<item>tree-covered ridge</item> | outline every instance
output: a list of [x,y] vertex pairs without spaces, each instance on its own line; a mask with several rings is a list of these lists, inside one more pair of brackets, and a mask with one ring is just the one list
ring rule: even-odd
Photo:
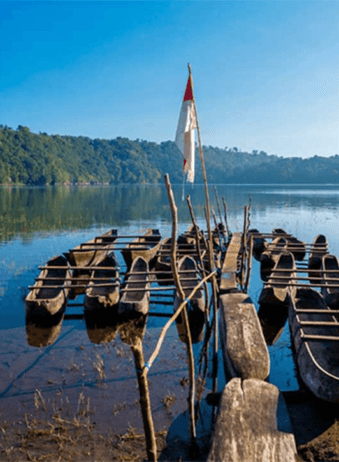
[[[158,183],[163,180],[163,175],[168,172],[172,183],[182,183],[182,155],[173,141],[167,141],[159,144],[142,140],[131,140],[119,137],[113,140],[95,139],[84,137],[49,135],[45,133],[35,134],[30,132],[29,128],[21,126],[16,130],[0,125],[0,183],[36,185],[67,183],[107,183],[111,184],[132,183]],[[260,151],[244,152],[236,148],[222,149],[205,145],[203,149],[208,179],[210,183],[339,183],[339,155],[327,158],[316,156],[307,159],[295,158],[283,158]],[[196,183],[202,183],[203,179],[198,150],[197,151]]]

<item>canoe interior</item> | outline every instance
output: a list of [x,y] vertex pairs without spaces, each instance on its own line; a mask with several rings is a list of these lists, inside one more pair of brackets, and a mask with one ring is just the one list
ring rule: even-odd
[[[96,237],[90,240],[84,244],[81,244],[73,249],[65,253],[65,256],[72,266],[89,266],[98,264],[105,256],[107,254],[108,246],[113,245],[116,241],[118,236],[116,229],[112,229],[101,236]],[[84,251],[88,247],[90,247],[90,244],[97,244],[102,242],[103,246],[96,246],[96,250],[92,250]]]
[[286,248],[287,242],[285,238],[281,237],[277,237],[269,244],[264,252],[262,252],[260,259],[260,273],[262,281],[267,281],[271,273],[271,272],[275,265],[282,251]]
[[128,269],[132,266],[132,262],[139,256],[141,256],[148,262],[150,267],[153,268],[155,263],[155,256],[161,244],[161,235],[158,229],[149,229],[144,235],[137,238],[126,246],[121,252]]
[[133,292],[133,289],[144,289],[149,280],[148,275],[142,274],[136,274],[139,272],[143,273],[148,272],[148,265],[146,261],[142,257],[138,257],[133,263],[132,267],[129,273],[126,277],[124,282],[125,288],[132,291],[124,292],[124,301],[129,302],[140,301],[145,297],[145,292],[141,291],[137,291]]
[[[104,296],[114,293],[112,292],[119,293],[119,286],[99,286],[106,283],[114,283],[119,276],[118,265],[116,257],[113,251],[112,253],[106,256],[96,267],[92,268],[91,279],[89,283],[90,285],[86,292],[86,296],[88,294],[93,297],[100,296]],[[112,267],[112,270],[100,269],[102,267]],[[108,280],[103,282],[100,278],[107,278]]]
[[275,306],[277,310],[281,307],[289,304],[289,296],[294,293],[294,288],[289,286],[289,284],[296,276],[296,268],[293,254],[285,251],[279,255],[275,265],[268,279],[267,283],[263,288],[259,297],[259,305],[270,305]]
[[[203,289],[199,288],[188,304],[186,308],[192,341],[192,343],[197,343],[202,340],[205,326],[205,298]],[[188,256],[185,256],[180,259],[178,264],[179,276],[184,293],[186,297],[190,294],[199,281],[196,263],[192,257]],[[176,325],[180,340],[185,343],[187,342],[186,331],[185,332],[184,320],[181,314],[176,319]],[[178,309],[182,301],[176,292],[174,303],[174,312]],[[180,274],[181,271],[189,271],[184,273]],[[186,278],[191,280],[187,281],[186,282]]]

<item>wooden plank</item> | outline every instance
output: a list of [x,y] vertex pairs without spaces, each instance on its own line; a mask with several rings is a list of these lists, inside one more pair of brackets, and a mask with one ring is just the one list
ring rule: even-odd
[[237,278],[238,266],[238,260],[242,244],[242,233],[233,233],[232,237],[227,250],[221,272],[220,287],[220,294],[234,292],[238,291],[238,282]]
[[266,343],[256,310],[249,296],[243,293],[225,294],[220,296],[219,306],[220,308],[220,335],[226,375],[226,380],[230,377],[241,377],[242,379],[255,378],[264,380],[268,377],[270,369],[270,359]]
[[279,391],[276,386],[257,379],[249,379],[242,382],[238,377],[228,383],[223,391],[221,401],[207,462],[218,462],[222,461],[233,462],[295,462],[297,458],[297,450],[294,435],[290,433],[278,431],[277,422],[277,412],[279,396]]

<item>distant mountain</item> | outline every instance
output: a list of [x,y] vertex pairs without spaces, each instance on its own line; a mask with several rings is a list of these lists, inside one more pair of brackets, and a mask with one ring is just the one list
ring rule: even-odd
[[[134,141],[121,137],[111,140],[69,136],[51,135],[45,133],[33,134],[28,127],[19,126],[16,130],[0,125],[0,184],[18,184],[35,185],[68,183],[107,183],[111,184],[132,183],[158,183],[163,181],[163,175],[168,172],[172,184],[182,183],[182,155],[173,141],[167,141],[159,144],[138,139]],[[339,183],[339,155],[327,158],[316,156],[307,159],[295,158],[286,158],[270,155],[262,151],[242,152],[235,147],[231,149],[222,149],[210,146],[203,146],[208,181],[212,184],[221,183],[252,183],[256,184],[275,183]],[[203,183],[199,153],[197,149],[196,183]]]

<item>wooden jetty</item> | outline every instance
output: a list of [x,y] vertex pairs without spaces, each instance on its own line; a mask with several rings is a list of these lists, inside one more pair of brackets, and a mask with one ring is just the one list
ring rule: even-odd
[[241,377],[242,379],[255,378],[264,380],[269,376],[270,366],[270,359],[265,340],[255,308],[250,298],[246,293],[234,293],[224,294],[220,296],[219,306],[220,310],[220,334],[226,377]]
[[242,233],[233,233],[227,249],[224,261],[222,267],[221,271],[220,286],[220,294],[229,293],[234,293],[238,292],[238,283],[239,259],[241,254],[243,239]]
[[207,461],[212,462],[293,462],[297,461],[297,449],[293,434],[279,431],[277,424],[277,412],[279,396],[279,389],[273,385],[258,379],[248,379],[243,381],[239,378],[234,378],[226,386],[223,391],[215,428]]

